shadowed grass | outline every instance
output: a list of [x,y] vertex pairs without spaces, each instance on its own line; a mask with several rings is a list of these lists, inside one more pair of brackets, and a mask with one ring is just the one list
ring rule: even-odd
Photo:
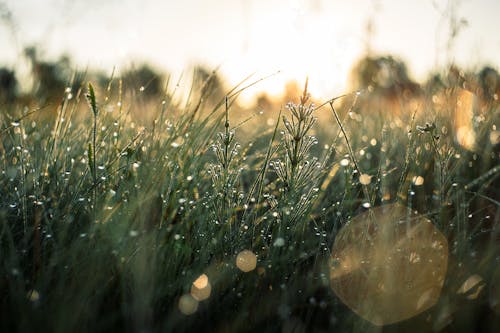
[[[453,119],[443,119],[434,125],[422,127],[434,110],[408,116],[408,124],[389,114],[384,118],[357,108],[356,99],[338,110],[329,100],[335,119],[315,121],[320,110],[309,103],[306,87],[299,104],[290,104],[286,111],[276,110],[271,125],[257,118],[231,128],[240,119],[247,119],[235,101],[245,82],[227,92],[225,99],[206,102],[211,96],[204,83],[199,98],[185,108],[172,101],[149,101],[152,122],[144,124],[130,115],[145,105],[125,104],[120,79],[115,97],[111,79],[104,98],[91,84],[88,89],[91,115],[80,100],[66,94],[53,119],[33,118],[34,111],[24,113],[14,105],[0,115],[2,126],[0,150],[0,264],[0,330],[68,332],[91,331],[206,331],[229,332],[238,331],[323,330],[360,331],[376,330],[345,307],[332,292],[329,285],[330,250],[338,230],[357,214],[366,210],[365,202],[373,206],[397,201],[427,217],[447,236],[450,247],[449,271],[439,304],[415,318],[387,327],[387,331],[428,331],[434,328],[468,332],[479,327],[493,332],[499,315],[490,305],[490,292],[483,291],[475,300],[455,293],[470,275],[479,274],[488,286],[492,283],[499,256],[498,144],[482,138],[480,151],[468,151],[456,143],[453,136],[434,132],[443,127],[453,128]],[[202,274],[206,274],[213,289],[210,298],[199,302],[196,313],[188,317],[178,310],[179,297],[190,292],[192,283]],[[236,255],[247,248],[257,254],[257,268],[249,273],[240,272],[235,265]],[[493,126],[498,126],[498,108],[492,108],[475,130],[487,138]],[[246,131],[248,137],[240,138],[239,129],[258,123]],[[361,171],[372,180],[360,182]],[[421,176],[423,185],[413,180]],[[372,98],[367,91],[361,97]]]

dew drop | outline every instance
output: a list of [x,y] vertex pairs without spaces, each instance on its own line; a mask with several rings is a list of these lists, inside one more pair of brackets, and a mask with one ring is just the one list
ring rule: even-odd
[[340,161],[340,165],[345,167],[349,165],[349,160],[347,159],[343,159]]

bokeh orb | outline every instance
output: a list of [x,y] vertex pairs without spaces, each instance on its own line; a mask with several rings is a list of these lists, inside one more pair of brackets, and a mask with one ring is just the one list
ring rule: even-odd
[[188,294],[184,294],[179,298],[178,307],[181,313],[185,315],[191,315],[193,314],[197,311],[199,303],[192,295]]
[[257,262],[257,258],[255,254],[252,251],[248,250],[243,250],[237,255],[236,260],[236,266],[243,272],[249,272],[255,269],[256,267]]
[[412,317],[430,308],[438,301],[445,278],[448,259],[448,246],[446,238],[427,218],[413,213],[405,206],[398,204],[392,204],[370,209],[354,218],[339,231],[334,243],[330,265],[330,279],[331,287],[340,300],[361,317],[379,326],[395,323]]
[[208,277],[206,274],[202,274],[194,281],[191,287],[191,296],[198,301],[202,301],[209,298],[211,293],[211,285],[209,281]]

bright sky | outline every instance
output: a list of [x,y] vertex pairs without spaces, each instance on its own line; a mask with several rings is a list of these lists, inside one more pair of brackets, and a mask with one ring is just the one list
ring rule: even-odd
[[[310,89],[316,96],[327,98],[344,91],[351,64],[366,51],[367,39],[374,53],[392,54],[405,60],[414,79],[423,79],[429,71],[445,64],[448,56],[446,51],[449,33],[450,12],[455,12],[457,19],[465,18],[468,24],[458,34],[450,56],[458,64],[472,69],[486,63],[498,68],[500,51],[499,17],[500,0],[420,0],[212,0],[0,0],[0,16],[2,5],[11,12],[15,34],[4,19],[0,24],[0,61],[13,67],[19,57],[20,45],[37,43],[43,47],[46,55],[56,57],[65,52],[72,54],[78,65],[98,67],[110,71],[114,65],[119,67],[144,59],[165,68],[176,75],[194,63],[202,63],[214,68],[220,64],[222,73],[232,85],[255,71],[257,78],[280,70],[279,74],[259,85],[257,89],[275,93],[280,92],[285,82],[293,78],[300,83],[309,75]],[[371,20],[373,30],[367,35],[367,23]],[[455,11],[447,10],[450,3],[455,3]]]

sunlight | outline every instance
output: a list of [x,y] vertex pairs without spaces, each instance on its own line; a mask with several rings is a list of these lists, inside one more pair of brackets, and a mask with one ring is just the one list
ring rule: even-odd
[[259,332],[366,332],[494,331],[500,311],[499,223],[500,129],[500,85],[498,23],[500,0],[436,0],[410,3],[394,0],[180,0],[0,0],[0,57],[0,274],[0,332],[83,332],[132,330],[139,332]]
[[463,89],[459,89],[457,93],[456,102],[455,118],[456,134],[456,138],[459,144],[465,148],[469,150],[474,150],[476,141],[475,134],[473,126],[474,112],[474,104],[476,97],[473,93]]
[[254,24],[251,34],[248,39],[248,48],[233,60],[223,64],[222,70],[233,84],[250,74],[256,72],[258,77],[278,72],[279,73],[245,92],[242,99],[247,99],[259,92],[265,92],[271,96],[281,95],[287,83],[296,80],[301,87],[309,76],[309,90],[315,98],[328,99],[344,90],[353,59],[357,58],[360,48],[359,43],[351,38],[342,36],[341,32],[337,30],[330,17],[323,13],[305,11],[298,7],[284,7],[280,12],[268,12],[262,13]]

